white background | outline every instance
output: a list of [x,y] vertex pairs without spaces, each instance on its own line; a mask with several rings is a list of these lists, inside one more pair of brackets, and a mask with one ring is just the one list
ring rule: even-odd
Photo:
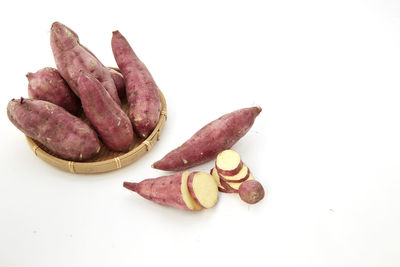
[[[1,170],[0,199],[0,267],[33,266],[236,266],[400,266],[400,2],[385,0],[293,1],[98,1],[91,3],[83,1],[8,1],[0,7],[1,42],[0,47]],[[49,43],[49,31],[52,21],[60,21],[78,32],[82,43],[108,66],[116,66],[111,50],[111,31],[118,29],[127,38],[138,55],[147,66],[167,99],[168,119],[159,143],[147,154],[131,166],[110,173],[94,175],[74,175],[58,170],[35,157],[21,133],[7,119],[6,106],[9,99],[27,96],[27,80],[24,75],[46,66],[55,66]],[[253,105],[260,105],[263,109],[250,132],[234,146],[268,192],[263,202],[250,206],[241,201],[237,195],[220,194],[219,203],[212,209],[196,213],[177,210],[156,205],[123,188],[123,181],[138,181],[167,174],[149,167],[152,163],[182,143],[205,124],[228,112]],[[212,162],[192,169],[209,171]]]

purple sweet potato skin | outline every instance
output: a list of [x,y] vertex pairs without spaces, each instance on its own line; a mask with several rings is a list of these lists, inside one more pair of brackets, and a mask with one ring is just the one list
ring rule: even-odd
[[64,25],[58,22],[53,22],[51,29],[50,42],[53,53],[58,71],[77,96],[80,97],[80,92],[77,83],[80,70],[91,74],[100,81],[100,82],[119,106],[121,103],[115,85],[108,68],[103,65],[92,52],[82,45],[81,45],[77,34]]
[[124,187],[133,191],[145,198],[161,205],[174,207],[180,209],[189,210],[184,201],[182,197],[181,188],[182,172],[167,176],[163,176],[156,178],[146,179],[138,183],[134,183],[124,182]]
[[197,204],[203,208],[207,208],[203,206],[198,199],[194,191],[193,187],[193,183],[194,175],[198,172],[191,172],[189,176],[188,175],[188,179],[187,183],[189,192],[191,196],[195,201]]
[[256,118],[261,111],[261,107],[252,107],[250,108],[244,108],[224,115],[216,120],[209,123],[198,131],[188,140],[179,147],[171,151],[160,160],[156,162],[151,166],[154,168],[169,171],[179,171],[187,169],[215,159],[219,152],[230,148],[242,137],[247,133],[253,124]]
[[62,107],[71,113],[71,114],[76,115],[80,112],[80,102],[78,98],[72,91],[56,69],[48,67],[41,69],[34,73],[29,73],[26,75],[28,80],[28,93],[30,98],[48,101]]
[[144,64],[139,60],[127,40],[118,31],[114,31],[112,39],[112,48],[115,60],[125,80],[126,90],[126,94],[129,105],[129,110],[128,115],[132,123],[134,131],[141,137],[145,138],[153,131],[156,126],[160,116],[161,106],[158,88],[154,80]]
[[100,151],[100,142],[95,131],[80,119],[72,115],[64,109],[52,103],[43,100],[25,99],[21,98],[16,100],[14,99],[9,102],[7,108],[7,113],[10,120],[14,125],[26,135],[33,139],[38,141],[44,145],[55,154],[64,159],[78,161],[84,161],[89,159]]
[[114,81],[114,83],[116,87],[118,94],[118,95],[120,99],[124,98],[126,93],[125,92],[125,82],[122,74],[119,72],[115,70],[110,68],[109,71],[110,69],[111,76]]
[[132,126],[130,120],[121,108],[111,97],[99,81],[92,75],[87,73],[81,72],[78,79],[78,85],[81,97],[82,106],[86,116],[97,132],[105,145],[112,150],[117,151],[127,151],[132,143],[134,138]]
[[258,202],[263,199],[265,194],[264,189],[260,182],[259,182],[255,180],[248,180],[250,181],[246,181],[240,185],[239,190],[238,190],[240,198],[245,202],[249,204],[254,204]]

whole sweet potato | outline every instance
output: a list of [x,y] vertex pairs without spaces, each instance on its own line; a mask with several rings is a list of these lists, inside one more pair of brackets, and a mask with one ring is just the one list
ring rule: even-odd
[[160,116],[161,106],[160,97],[158,92],[158,88],[146,66],[139,60],[127,40],[118,31],[114,31],[112,38],[112,48],[115,59],[119,68],[120,69],[125,80],[126,89],[126,93],[129,105],[129,110],[128,115],[132,123],[134,131],[141,137],[145,138],[153,131],[156,126]]
[[80,119],[72,115],[63,108],[49,102],[41,100],[25,99],[14,99],[9,102],[7,108],[7,113],[10,120],[14,125],[26,135],[33,139],[38,141],[44,145],[55,154],[64,159],[78,161],[83,161],[90,158],[100,151],[100,142],[95,131]]
[[97,79],[98,79],[117,104],[121,105],[115,85],[110,73],[109,69],[104,66],[97,58],[94,54],[85,47],[81,45],[77,34],[64,25],[58,22],[53,22],[51,29],[51,38],[50,42],[53,53],[58,71],[77,96],[80,97],[80,92],[77,84],[77,80],[79,75],[79,71],[82,70],[85,72],[90,73]]
[[28,93],[30,98],[48,101],[64,108],[72,114],[77,115],[80,110],[80,103],[78,98],[72,91],[56,69],[48,67],[46,67],[34,73],[29,73],[26,75],[28,79]]
[[178,171],[183,170],[202,164],[215,158],[219,152],[230,148],[242,137],[247,133],[253,124],[256,118],[261,111],[261,107],[252,107],[238,110],[224,115],[218,119],[209,123],[197,132],[188,140],[179,147],[170,152],[161,159],[153,164],[152,167],[163,170],[172,171]]
[[131,123],[129,119],[119,105],[115,103],[111,97],[98,80],[91,74],[80,72],[78,80],[78,85],[81,96],[82,107],[88,119],[100,136],[105,145],[109,148],[116,151],[127,151],[132,143],[133,141],[133,131]]
[[116,87],[118,94],[119,98],[122,99],[125,95],[125,82],[122,74],[119,72],[111,68],[109,68],[111,75],[111,76],[114,81],[114,83]]

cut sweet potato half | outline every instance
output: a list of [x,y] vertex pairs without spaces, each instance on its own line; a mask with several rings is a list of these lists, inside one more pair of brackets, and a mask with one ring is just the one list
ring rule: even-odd
[[250,171],[246,165],[247,164],[243,164],[243,166],[239,173],[233,176],[222,175],[220,172],[219,174],[223,180],[224,179],[226,182],[235,183],[239,183],[243,182],[247,180],[250,174]]
[[242,168],[243,164],[243,163],[240,156],[236,151],[229,149],[230,150],[225,150],[219,153],[215,161],[215,166],[219,174],[230,176],[233,176],[239,173]]
[[213,207],[216,203],[218,199],[218,188],[217,184],[212,175],[202,172],[193,172],[189,175],[187,185],[188,183],[188,189],[191,195],[198,205],[204,208],[209,208]]
[[182,188],[182,172],[170,175],[154,178],[146,179],[138,183],[132,182],[124,182],[123,185],[126,188],[137,193],[141,196],[156,203],[161,205],[174,207],[180,209],[187,210],[191,210],[184,200],[184,198],[181,190]]
[[227,185],[225,181],[222,181],[227,188],[225,187],[221,184],[221,180],[217,170],[215,169],[217,168],[214,168],[210,170],[210,174],[212,175],[215,180],[217,185],[218,185],[218,189],[220,192],[227,193],[237,193],[237,190],[235,190],[228,185]]
[[192,197],[189,191],[188,186],[188,178],[190,173],[186,171],[182,173],[181,187],[181,191],[183,200],[188,208],[191,210],[197,211],[202,209],[202,207],[198,204],[196,202]]

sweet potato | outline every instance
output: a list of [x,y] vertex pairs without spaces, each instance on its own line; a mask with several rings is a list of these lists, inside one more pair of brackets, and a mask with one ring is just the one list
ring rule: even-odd
[[209,123],[198,131],[192,137],[179,147],[169,153],[160,160],[154,163],[152,167],[163,170],[172,171],[178,171],[183,170],[202,164],[215,158],[219,152],[230,148],[242,137],[247,133],[253,124],[255,119],[261,111],[261,107],[252,107],[238,110],[224,115],[218,119]]
[[243,165],[243,163],[240,156],[236,151],[229,149],[230,150],[225,150],[219,153],[215,161],[215,166],[219,174],[231,176],[238,174],[241,169],[242,169]]
[[216,183],[214,179],[210,174],[202,172],[192,172],[188,178],[188,187],[190,194],[193,198],[197,204],[204,208],[210,208],[214,206],[217,202],[218,198],[218,188]]
[[77,82],[81,98],[82,106],[87,118],[96,130],[105,145],[112,150],[119,151],[127,151],[132,143],[134,138],[132,126],[130,120],[121,108],[111,97],[99,81],[92,75],[81,71]]
[[219,176],[227,182],[234,183],[239,183],[243,182],[248,179],[249,175],[250,175],[250,171],[246,164],[243,164],[243,166],[241,170],[235,175],[232,176],[224,175],[218,172]]
[[242,183],[246,181],[253,180],[255,180],[254,177],[250,171],[248,176],[249,177],[245,180],[241,182],[229,182],[224,179],[223,176],[220,175],[214,167],[210,172],[217,184],[218,184],[219,188],[218,188],[220,192],[231,193],[238,193],[239,188]]
[[47,67],[33,73],[28,72],[26,76],[28,80],[28,94],[30,98],[48,101],[62,107],[74,115],[78,114],[80,110],[80,103],[78,98],[72,91],[56,69]]
[[260,182],[259,182],[255,180],[250,180],[241,184],[238,191],[239,191],[239,195],[241,199],[245,202],[249,204],[254,204],[258,202],[263,199],[265,194],[264,189]]
[[33,139],[38,141],[47,147],[51,151],[58,156],[64,159],[78,161],[83,161],[89,159],[100,151],[100,142],[95,131],[80,119],[72,115],[63,108],[46,101],[40,100],[24,99],[22,98],[17,100],[13,99],[8,103],[7,110],[8,117],[13,124],[26,135]]
[[226,181],[223,177],[220,176],[221,184],[222,184],[226,187],[229,187],[235,189],[233,190],[238,190],[242,183],[243,183],[250,180],[255,180],[255,179],[251,172],[250,173],[248,177],[245,181],[239,183],[235,182],[230,182]]
[[115,60],[125,80],[126,90],[126,94],[129,105],[129,110],[128,115],[132,123],[134,131],[142,138],[146,138],[153,131],[156,126],[160,116],[161,106],[160,98],[157,86],[152,76],[144,64],[139,59],[124,36],[117,31],[114,31],[112,38],[112,48]]
[[126,182],[122,183],[124,187],[137,193],[145,198],[161,205],[169,206],[185,210],[190,210],[197,211],[203,209],[195,203],[188,190],[187,181],[189,173],[187,172],[181,172],[172,175],[159,177],[157,178],[146,179],[138,183]]
[[58,71],[77,96],[80,97],[80,92],[77,83],[80,69],[91,74],[100,81],[100,82],[118,105],[121,105],[115,85],[110,72],[97,58],[94,54],[85,47],[80,44],[78,36],[76,33],[64,25],[58,22],[53,22],[51,29],[51,38],[50,42],[53,53]]
[[111,68],[109,68],[111,75],[112,78],[116,87],[118,94],[119,98],[122,99],[125,95],[125,82],[123,77],[121,73]]
[[233,188],[222,179],[220,177],[216,169],[217,168],[212,168],[214,169],[211,169],[210,173],[213,177],[215,181],[218,186],[218,190],[221,192],[226,193],[238,193],[238,190]]

